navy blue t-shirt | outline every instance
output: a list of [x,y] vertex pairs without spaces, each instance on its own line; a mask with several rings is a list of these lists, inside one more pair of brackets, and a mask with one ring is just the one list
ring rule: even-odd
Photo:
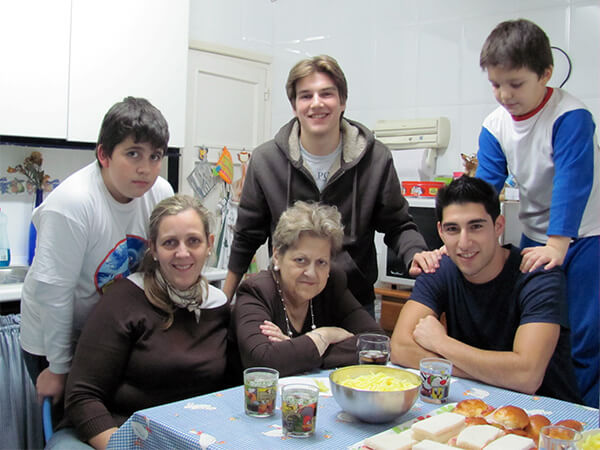
[[447,255],[442,258],[439,269],[434,273],[421,275],[417,279],[411,295],[412,299],[430,308],[439,316],[445,311],[448,335],[466,344],[483,350],[500,351],[511,351],[518,326],[529,323],[553,323],[561,325],[559,341],[548,367],[542,385],[536,393],[573,402],[580,402],[571,361],[564,273],[558,268],[546,271],[541,268],[531,273],[524,274],[518,269],[522,258],[518,248],[508,245],[510,253],[501,272],[495,279],[483,284],[475,284],[468,281]]

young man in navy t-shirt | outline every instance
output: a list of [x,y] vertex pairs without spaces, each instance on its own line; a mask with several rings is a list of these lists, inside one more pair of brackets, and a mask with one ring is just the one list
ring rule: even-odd
[[[462,176],[440,191],[436,200],[438,231],[447,251],[437,272],[418,276],[410,299],[400,313],[392,338],[392,362],[417,369],[421,358],[439,355],[454,362],[453,375],[474,379],[493,385],[526,393],[543,395],[580,403],[571,363],[564,275],[560,269],[539,270],[524,274],[519,269],[521,261],[520,249],[510,245],[501,246],[498,240],[504,230],[505,220],[501,215],[497,193],[484,180]],[[446,327],[438,319],[445,313]]]

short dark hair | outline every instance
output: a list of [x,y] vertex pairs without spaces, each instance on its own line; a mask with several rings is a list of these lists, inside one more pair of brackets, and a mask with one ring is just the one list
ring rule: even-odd
[[483,205],[487,213],[491,216],[494,223],[500,214],[500,204],[498,195],[493,186],[482,179],[463,175],[439,190],[436,199],[436,215],[439,222],[442,222],[444,208],[452,204],[478,203]]
[[541,77],[546,69],[553,66],[553,58],[549,38],[539,26],[525,18],[503,22],[497,25],[487,38],[480,53],[480,67],[484,70],[491,66],[502,66],[508,69],[519,69],[524,67],[532,71]]
[[286,93],[291,104],[295,109],[296,99],[296,85],[298,81],[306,77],[315,73],[325,73],[331,78],[337,89],[341,104],[345,105],[347,100],[348,92],[347,82],[344,74],[338,63],[333,57],[326,55],[320,55],[310,58],[304,59],[295,64],[293,68],[290,70],[286,84]]
[[169,135],[168,124],[162,113],[147,100],[143,98],[137,98],[129,96],[112,106],[104,117],[99,134],[97,145],[102,145],[105,155],[111,157],[115,147],[127,138],[132,137],[135,143],[149,143],[156,149],[163,149],[163,156],[167,150]]

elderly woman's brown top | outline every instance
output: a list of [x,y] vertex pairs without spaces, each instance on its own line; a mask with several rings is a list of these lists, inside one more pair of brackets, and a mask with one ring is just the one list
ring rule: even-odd
[[261,333],[259,326],[265,319],[274,322],[285,334],[287,330],[283,306],[274,280],[270,271],[263,271],[248,278],[239,287],[233,315],[233,323],[243,367],[263,366],[275,368],[280,372],[280,376],[287,376],[318,368],[326,369],[349,365],[357,364],[356,335],[367,332],[383,332],[379,325],[354,297],[347,287],[345,274],[333,265],[327,284],[321,293],[312,300],[316,327],[333,326],[344,328],[355,336],[339,343],[330,345],[321,357],[314,343],[305,333],[310,332],[312,323],[309,309],[301,330],[295,330],[291,324],[292,339],[274,343]]

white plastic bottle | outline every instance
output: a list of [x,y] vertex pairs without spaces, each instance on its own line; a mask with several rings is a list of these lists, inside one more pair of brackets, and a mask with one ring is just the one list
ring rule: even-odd
[[5,267],[10,265],[11,256],[8,238],[8,234],[7,227],[8,219],[7,214],[3,213],[0,208],[0,267]]

